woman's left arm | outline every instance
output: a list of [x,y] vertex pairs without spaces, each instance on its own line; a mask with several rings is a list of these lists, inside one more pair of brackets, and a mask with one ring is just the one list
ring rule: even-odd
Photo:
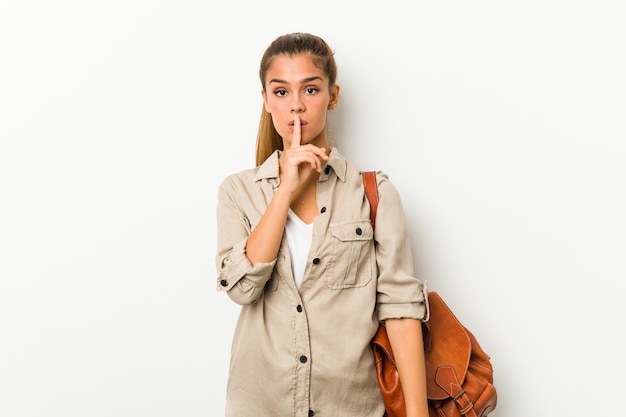
[[377,175],[378,182],[379,200],[375,234],[376,246],[376,258],[378,274],[377,293],[377,311],[379,320],[386,322],[386,328],[398,369],[406,403],[407,417],[428,417],[428,413],[424,355],[422,334],[421,319],[428,317],[428,303],[425,285],[415,276],[410,239],[400,197],[397,190],[385,174],[381,173]]
[[421,323],[418,319],[406,318],[399,319],[386,319],[386,328],[398,370],[406,405],[407,417],[428,417],[427,393],[426,388],[425,365]]

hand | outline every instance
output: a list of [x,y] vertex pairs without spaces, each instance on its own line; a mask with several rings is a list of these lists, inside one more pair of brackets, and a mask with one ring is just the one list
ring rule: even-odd
[[300,117],[296,114],[294,117],[293,133],[290,147],[283,152],[280,163],[281,173],[280,175],[281,183],[280,187],[287,190],[292,195],[297,193],[310,177],[313,172],[321,173],[322,165],[322,161],[328,160],[325,149],[316,146],[312,144],[301,145],[302,134]]

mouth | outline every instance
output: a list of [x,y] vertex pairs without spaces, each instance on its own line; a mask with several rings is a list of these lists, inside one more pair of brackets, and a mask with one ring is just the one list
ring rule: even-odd
[[[303,120],[301,120],[300,123],[301,128],[307,125],[308,123],[307,121]],[[290,121],[288,124],[289,127],[292,128],[294,127],[295,123],[295,121]]]

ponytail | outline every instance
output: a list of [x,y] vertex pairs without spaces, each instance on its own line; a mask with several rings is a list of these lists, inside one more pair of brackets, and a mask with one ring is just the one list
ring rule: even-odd
[[283,142],[281,137],[276,130],[273,124],[271,113],[267,112],[263,106],[261,114],[257,138],[256,155],[256,166],[260,166],[275,150],[283,150]]

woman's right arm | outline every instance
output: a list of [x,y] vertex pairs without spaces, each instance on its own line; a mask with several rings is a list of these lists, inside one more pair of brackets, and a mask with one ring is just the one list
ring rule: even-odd
[[243,186],[235,179],[231,179],[226,180],[220,187],[218,194],[217,219],[218,229],[217,238],[218,244],[216,260],[216,266],[218,273],[218,290],[226,291],[230,298],[237,303],[243,305],[255,303],[263,292],[266,283],[270,280],[276,261],[282,238],[289,206],[289,199],[284,190],[277,189],[269,205],[255,226],[251,224],[245,208],[249,201],[242,206],[238,196]]

